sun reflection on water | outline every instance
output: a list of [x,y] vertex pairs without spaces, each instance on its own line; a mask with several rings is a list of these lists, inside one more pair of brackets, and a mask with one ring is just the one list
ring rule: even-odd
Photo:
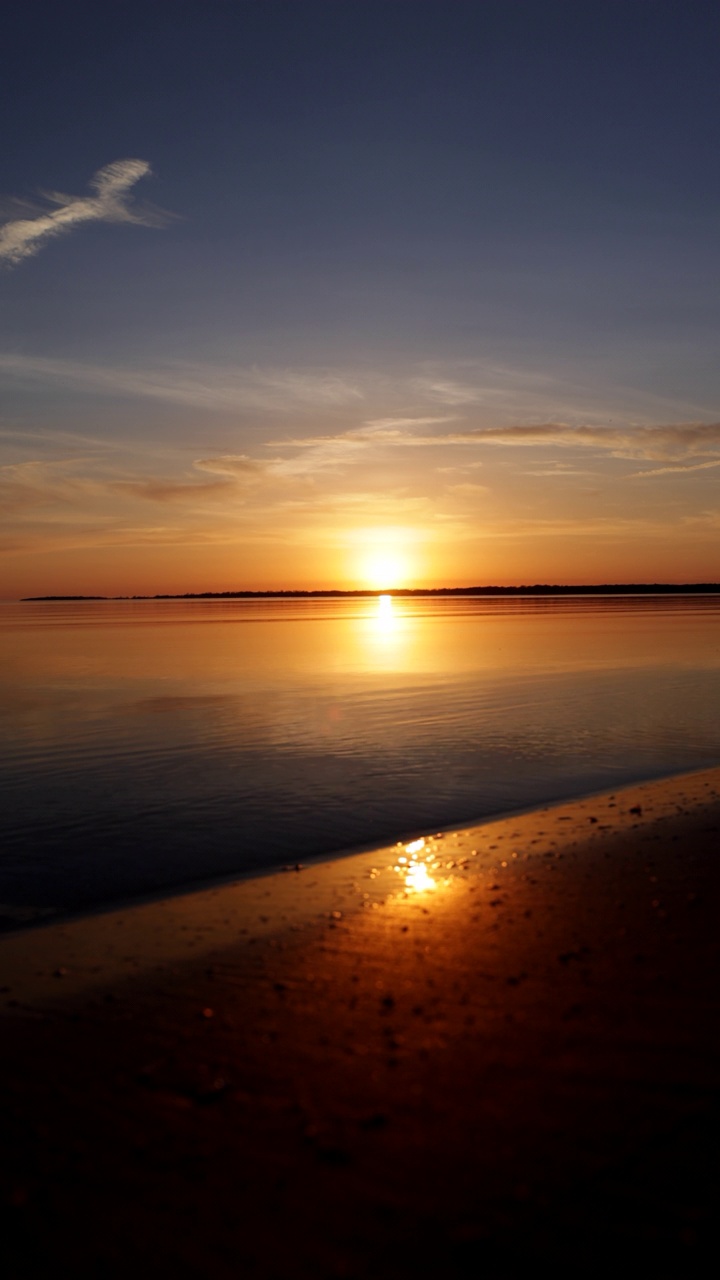
[[395,630],[398,620],[394,610],[394,604],[392,595],[388,594],[382,594],[377,597],[377,608],[374,619],[377,630],[379,634],[387,636]]
[[417,620],[407,608],[406,602],[398,600],[388,592],[369,597],[356,621],[357,646],[353,656],[359,660],[362,669],[375,672],[406,671],[412,668],[412,656],[418,640]]

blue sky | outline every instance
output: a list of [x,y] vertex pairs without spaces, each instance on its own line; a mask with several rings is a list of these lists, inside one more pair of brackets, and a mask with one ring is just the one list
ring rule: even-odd
[[0,594],[71,589],[107,590],[362,585],[386,547],[389,573],[410,583],[716,578],[720,449],[718,78],[719,11],[715,5],[643,0],[561,3],[394,0],[315,0],[58,6],[31,2],[5,18],[2,102],[6,141],[0,228],[0,498]]

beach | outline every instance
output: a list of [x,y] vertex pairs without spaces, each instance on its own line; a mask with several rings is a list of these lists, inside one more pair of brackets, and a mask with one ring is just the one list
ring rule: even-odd
[[704,1249],[713,1245],[718,1201],[717,1147],[720,1136],[717,889],[720,882],[720,768],[635,786],[342,857],[0,937],[3,1114],[0,1207],[5,1275],[126,1276],[133,1273],[189,1277],[403,1277],[415,1274],[510,1276],[539,1261],[586,1270],[625,1261],[671,1274],[700,1274]]

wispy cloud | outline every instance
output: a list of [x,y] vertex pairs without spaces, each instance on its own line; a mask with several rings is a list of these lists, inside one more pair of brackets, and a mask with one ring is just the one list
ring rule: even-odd
[[596,475],[595,470],[563,466],[549,466],[547,467],[527,468],[521,473],[526,476],[546,478],[561,479],[567,478],[571,480],[579,476],[587,477]]
[[488,494],[490,490],[487,486],[477,483],[469,481],[446,486],[446,492],[454,496],[471,499]]
[[439,425],[454,421],[455,415],[440,417],[391,417],[368,420],[364,426],[375,431],[390,431],[421,427],[429,425]]
[[[498,443],[528,443],[544,434],[547,442],[571,442],[568,432],[578,432],[575,443],[594,443],[588,433],[595,429],[600,445],[611,438],[613,418],[635,436],[639,426],[702,420],[715,412],[712,407],[637,395],[628,389],[581,386],[530,371],[469,364],[463,371],[468,381],[457,381],[437,367],[429,376],[419,376],[416,366],[397,370],[343,367],[260,366],[187,360],[165,361],[156,365],[117,365],[0,351],[0,373],[30,388],[45,384],[112,397],[137,398],[219,413],[256,412],[296,414],[298,419],[316,416],[316,432],[331,424],[339,441],[351,430],[355,444],[395,432],[398,445],[433,443],[424,434],[427,428],[438,427],[436,443],[452,443],[439,429],[463,418],[471,433],[495,431]],[[318,443],[319,435],[295,442],[309,447]],[[350,413],[363,422],[350,426]],[[510,432],[503,442],[500,433]]]
[[415,378],[415,389],[425,398],[449,406],[469,405],[487,397],[489,389],[487,384],[475,385],[464,384],[451,379],[435,378]]
[[43,193],[46,203],[57,206],[51,211],[30,207],[36,216],[10,219],[0,228],[0,261],[13,266],[38,253],[51,239],[67,233],[80,224],[90,222],[130,223],[155,227],[165,225],[171,215],[152,206],[133,202],[130,193],[137,182],[151,173],[150,163],[139,159],[127,159],[116,161],[98,170],[88,184],[93,195],[73,196],[57,192]]
[[11,353],[0,353],[0,371],[21,381],[59,383],[81,390],[152,399],[194,408],[226,411],[241,408],[256,410],[283,411],[295,409],[335,408],[355,403],[363,398],[358,386],[339,375],[320,370],[267,369],[203,365],[180,363],[157,369],[132,369]]
[[235,487],[231,479],[208,482],[149,480],[122,480],[109,483],[107,487],[111,491],[124,497],[137,498],[155,502],[195,502],[201,499],[225,499],[228,495],[228,491]]
[[[413,391],[421,404],[468,410],[482,414],[487,425],[560,421],[567,424],[604,426],[615,420],[647,425],[668,421],[700,419],[715,412],[713,405],[675,396],[661,395],[631,384],[611,382],[590,362],[584,365],[574,362],[571,368],[561,359],[555,368],[508,364],[491,359],[480,358],[449,362],[429,361],[421,371],[408,373],[407,388]],[[496,423],[487,420],[491,414]]]
[[295,492],[273,504],[273,521],[278,528],[284,527],[290,534],[294,526],[325,526],[330,541],[336,540],[344,529],[356,529],[359,523],[375,526],[390,525],[397,530],[407,523],[426,522],[434,517],[434,502],[425,495],[409,493],[403,486],[382,489],[358,490],[342,488],[304,495]]
[[629,478],[655,477],[669,474],[688,473],[720,467],[720,458],[689,465],[681,465],[669,466],[636,472]]
[[307,455],[301,465],[303,469],[316,466],[321,467],[347,461],[355,454],[375,448],[389,447],[393,448],[431,446],[438,443],[453,443],[453,438],[448,435],[436,436],[423,433],[422,427],[456,421],[454,417],[387,418],[370,420],[361,425],[337,432],[269,441],[267,446],[274,449],[292,448],[307,451]]
[[22,428],[0,426],[0,440],[11,444],[20,443],[26,447],[30,441],[35,448],[47,447],[56,450],[61,447],[71,450],[79,448],[85,451],[90,448],[94,451],[98,450],[115,452],[124,447],[114,440],[56,429],[50,430],[29,429],[26,425]]
[[34,460],[0,467],[0,509],[5,517],[12,513],[12,519],[23,519],[23,514],[42,508],[54,512],[53,519],[67,520],[69,511],[76,519],[79,512],[93,512],[93,518],[108,522],[115,518],[119,509],[116,499],[137,499],[159,503],[178,502],[190,506],[209,499],[223,499],[239,490],[237,478],[229,475],[220,475],[212,479],[188,476],[118,476],[91,458],[67,458],[50,461]]
[[[272,448],[290,447],[310,451],[318,463],[337,460],[373,446],[408,447],[497,446],[501,447],[587,449],[616,458],[673,461],[691,457],[711,458],[720,452],[720,423],[680,423],[654,427],[630,425],[619,427],[568,424],[556,422],[465,429],[442,432],[422,430],[422,426],[452,422],[453,418],[377,419],[343,432],[268,442]],[[693,470],[716,465],[713,460],[698,464]],[[663,474],[664,469],[643,473],[648,475]],[[558,473],[562,473],[562,464],[558,464]],[[579,474],[574,466],[571,473]]]
[[450,433],[447,438],[448,443],[526,447],[549,446],[568,448],[590,448],[617,458],[669,461],[691,456],[716,454],[720,449],[720,424],[683,423],[654,427],[645,426],[603,427],[557,423],[543,423],[534,425],[515,425]]
[[15,514],[38,507],[54,507],[62,512],[67,508],[78,508],[102,500],[105,495],[105,485],[90,473],[76,471],[77,460],[63,459],[49,462],[41,460],[32,460],[0,467],[0,509],[5,517],[11,512]]
[[215,457],[194,460],[194,467],[204,471],[232,477],[236,479],[251,480],[263,474],[272,465],[245,455],[222,455]]

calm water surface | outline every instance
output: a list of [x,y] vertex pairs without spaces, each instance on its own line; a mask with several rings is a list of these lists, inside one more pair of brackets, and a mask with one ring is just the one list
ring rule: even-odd
[[283,864],[641,779],[720,763],[720,597],[585,598],[276,600],[38,603],[0,605],[0,926],[260,868]]

